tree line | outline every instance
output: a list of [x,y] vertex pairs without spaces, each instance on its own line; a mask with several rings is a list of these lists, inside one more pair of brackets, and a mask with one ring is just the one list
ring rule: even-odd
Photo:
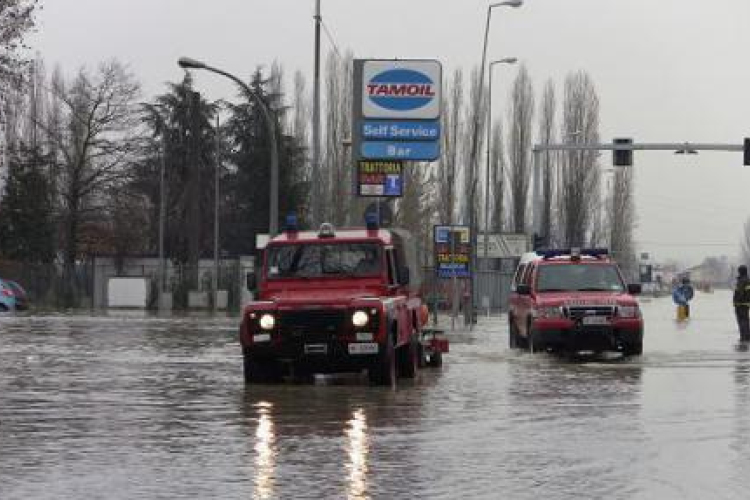
[[[32,26],[33,1],[17,0],[1,4],[0,27],[15,23],[15,29],[0,30],[0,62],[5,183],[0,201],[0,257],[28,263],[57,263],[68,273],[93,254],[108,254],[121,261],[129,255],[155,255],[158,248],[162,173],[164,177],[165,239],[166,256],[174,262],[194,268],[200,257],[212,255],[214,206],[220,213],[220,249],[227,255],[254,254],[256,235],[268,232],[270,157],[269,130],[256,100],[239,87],[231,100],[208,101],[195,87],[189,73],[152,99],[144,99],[137,78],[118,60],[105,61],[95,69],[80,68],[70,79],[57,67],[50,74],[41,59],[24,64],[17,54],[24,33]],[[391,203],[396,223],[417,234],[424,265],[429,265],[432,224],[467,224],[473,216],[478,228],[489,227],[492,232],[529,233],[531,149],[533,143],[572,142],[599,142],[599,101],[592,79],[583,71],[571,73],[564,82],[562,107],[558,109],[555,85],[548,80],[542,89],[538,114],[534,86],[527,69],[521,65],[507,98],[499,100],[506,117],[487,120],[486,102],[488,91],[475,68],[467,79],[460,67],[444,79],[442,155],[438,162],[408,164],[403,197]],[[320,183],[324,218],[338,225],[360,225],[367,201],[356,197],[351,145],[352,53],[331,52],[326,59],[324,80],[321,178],[310,178],[310,96],[302,73],[295,73],[289,94],[283,68],[275,63],[268,71],[252,67],[248,79],[250,88],[271,111],[280,145],[280,218],[294,211],[303,225],[308,221],[312,182]],[[542,232],[550,245],[606,245],[626,259],[633,256],[632,231],[635,223],[631,169],[618,169],[607,179],[596,151],[542,154]],[[469,145],[475,133],[484,152],[487,127],[491,127],[489,178],[485,178],[477,157],[472,165]],[[489,182],[489,219],[484,221],[483,196]],[[214,179],[220,183],[220,199],[214,199]]]

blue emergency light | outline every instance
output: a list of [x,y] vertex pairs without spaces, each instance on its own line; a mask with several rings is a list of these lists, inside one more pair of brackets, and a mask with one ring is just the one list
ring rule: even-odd
[[365,215],[366,228],[369,230],[375,230],[379,229],[378,214],[370,212]]
[[289,213],[291,214],[287,214],[285,224],[285,230],[288,231],[297,231],[298,229],[298,221],[297,217],[295,213]]

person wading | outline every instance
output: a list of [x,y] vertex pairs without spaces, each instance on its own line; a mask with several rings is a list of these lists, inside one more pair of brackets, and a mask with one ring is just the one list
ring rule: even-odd
[[744,342],[750,341],[750,278],[748,278],[748,270],[746,265],[740,265],[738,268],[738,274],[733,297],[733,302],[737,321],[740,333],[740,340]]

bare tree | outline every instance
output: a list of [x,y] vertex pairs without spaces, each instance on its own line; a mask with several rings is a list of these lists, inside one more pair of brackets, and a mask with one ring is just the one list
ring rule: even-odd
[[527,68],[522,65],[514,81],[510,99],[508,143],[510,170],[509,175],[512,206],[512,230],[519,233],[525,233],[529,183],[530,184],[530,153],[532,138],[532,122],[534,111],[534,94],[531,80]]
[[432,224],[430,223],[432,218],[432,205],[434,180],[429,163],[422,163],[415,162],[405,165],[404,180],[404,194],[398,201],[395,217],[397,226],[409,230],[415,238],[418,247],[417,252],[423,266],[427,264],[427,249],[431,240]]
[[[552,231],[552,207],[554,171],[554,161],[555,155],[548,150],[541,153],[541,158],[542,208],[540,229],[541,233],[545,238],[549,239]],[[555,123],[556,101],[554,85],[552,81],[548,80],[544,87],[542,98],[538,136],[538,143],[546,145],[553,143],[555,139]]]
[[294,110],[291,126],[291,134],[297,139],[298,143],[309,149],[310,139],[309,126],[311,119],[311,113],[308,95],[306,89],[306,81],[304,75],[301,71],[296,71],[294,77],[294,86],[293,101],[292,105]]
[[438,191],[436,213],[441,224],[453,224],[456,210],[456,185],[458,165],[461,150],[460,145],[464,91],[463,90],[463,75],[461,69],[455,69],[448,90],[445,95],[449,96],[443,103],[444,111],[442,115],[442,147],[438,173]]
[[[596,231],[594,214],[598,214],[601,205],[600,186],[601,176],[598,163],[599,153],[595,151],[567,151],[563,156],[560,184],[560,204],[559,211],[563,228],[561,245],[581,246],[590,242]],[[599,143],[599,102],[593,83],[587,73],[580,71],[569,75],[566,79],[562,131],[562,136],[580,143]]]
[[352,191],[352,172],[350,144],[353,84],[352,77],[352,55],[349,51],[343,59],[335,52],[329,52],[326,64],[326,88],[324,117],[325,123],[325,138],[322,155],[321,172],[321,179],[313,179],[313,182],[324,182],[320,190],[321,196],[334,202],[327,205],[323,218],[339,226],[352,221],[352,213],[357,206]]
[[113,61],[102,65],[93,77],[82,69],[68,91],[60,86],[53,86],[54,95],[64,107],[64,116],[61,130],[46,130],[47,136],[61,156],[61,182],[63,238],[63,259],[66,266],[72,267],[78,257],[81,226],[91,214],[105,206],[108,200],[107,192],[128,175],[126,167],[132,159],[137,146],[137,133],[139,126],[138,109],[135,104],[139,94],[139,85],[119,62]]
[[0,81],[6,80],[15,74],[18,69],[19,60],[19,51],[23,46],[23,35],[34,27],[33,14],[38,2],[34,0],[1,0],[0,5]]
[[311,199],[312,191],[310,188],[312,182],[319,182],[319,179],[312,179],[312,166],[309,157],[308,152],[310,148],[310,140],[309,125],[311,122],[311,111],[308,97],[306,91],[306,83],[304,75],[301,71],[296,71],[294,77],[293,110],[293,114],[290,133],[295,140],[295,144],[302,148],[302,153],[304,156],[304,167],[301,173],[302,181],[308,194],[305,203],[307,207],[311,207],[312,203]]
[[503,219],[504,215],[503,207],[505,186],[506,169],[505,150],[503,140],[503,135],[502,121],[497,119],[493,127],[491,143],[490,188],[491,186],[490,199],[490,226],[494,232],[502,232],[504,223]]
[[463,135],[463,143],[469,146],[463,149],[459,172],[464,193],[463,202],[460,207],[461,220],[475,228],[479,220],[477,216],[479,212],[481,199],[476,195],[479,188],[479,160],[481,155],[477,153],[483,149],[485,135],[483,132],[486,121],[485,103],[488,93],[483,91],[483,82],[479,81],[480,70],[476,67],[471,74],[469,103],[480,101],[478,106],[474,105],[465,107]]
[[626,268],[631,267],[635,262],[635,251],[633,239],[633,233],[636,223],[636,216],[634,194],[634,170],[630,167],[616,167],[611,183],[611,191],[608,195],[607,217],[609,234],[609,246],[616,259]]

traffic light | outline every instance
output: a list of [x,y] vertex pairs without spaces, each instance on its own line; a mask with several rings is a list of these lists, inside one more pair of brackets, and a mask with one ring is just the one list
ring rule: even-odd
[[613,145],[615,145],[615,149],[613,149],[613,166],[632,166],[633,162],[633,155],[632,149],[617,149],[616,146],[619,144],[631,146],[633,142],[631,138],[617,138],[613,139]]
[[743,165],[748,166],[750,166],[750,138],[744,138],[743,151]]

